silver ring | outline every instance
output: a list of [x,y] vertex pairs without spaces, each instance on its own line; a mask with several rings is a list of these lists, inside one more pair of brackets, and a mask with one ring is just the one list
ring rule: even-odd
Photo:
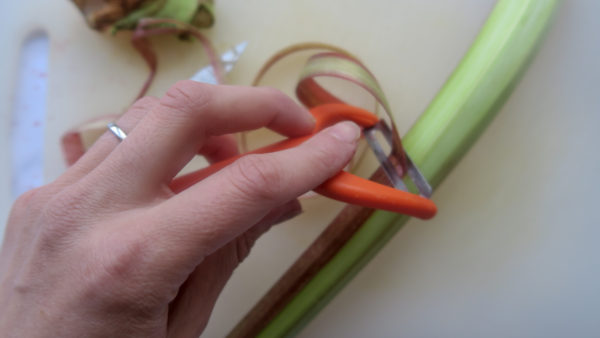
[[111,122],[107,124],[108,129],[121,141],[123,141],[127,136],[127,135],[116,123],[112,122]]

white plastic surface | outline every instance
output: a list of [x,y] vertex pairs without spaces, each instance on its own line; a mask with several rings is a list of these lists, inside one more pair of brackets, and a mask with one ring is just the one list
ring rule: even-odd
[[[598,127],[600,123],[600,19],[600,0],[565,0],[542,48],[513,94],[489,128],[433,196],[441,212],[432,222],[411,221],[300,335],[306,337],[572,337],[594,338],[600,335],[600,215],[597,211],[600,170]],[[358,54],[378,77],[394,109],[399,127],[405,131],[425,108],[465,52],[493,6],[494,0],[429,1],[302,1],[216,1],[217,24],[208,34],[221,52],[241,40],[250,43],[229,79],[235,84],[248,84],[264,60],[278,49],[299,41],[323,41],[340,45]],[[8,103],[13,92],[18,49],[28,32],[41,26],[49,31],[51,49],[45,146],[45,177],[48,182],[64,171],[57,138],[67,129],[90,118],[124,110],[145,78],[146,66],[130,47],[126,37],[101,36],[87,29],[73,6],[66,0],[48,0],[32,6],[30,2],[0,2],[0,20],[7,27],[0,36],[4,52],[0,54],[1,164],[0,189],[9,188],[8,173]],[[226,334],[341,208],[341,204],[320,198],[305,202],[306,213],[291,222],[278,226],[258,241],[250,257],[238,269],[218,302],[204,336],[217,338]],[[176,80],[189,77],[206,59],[197,45],[191,46],[167,38],[158,40],[160,67],[151,95],[160,95]],[[283,88],[291,94],[290,85],[297,77],[298,58],[286,61],[267,77],[265,84]],[[11,201],[1,189],[1,216],[5,218]]]
[[46,104],[49,46],[48,36],[40,31],[32,33],[24,42],[21,50],[17,81],[12,109],[11,124],[11,193],[13,199],[30,189],[40,186],[44,183],[44,132],[46,116]]

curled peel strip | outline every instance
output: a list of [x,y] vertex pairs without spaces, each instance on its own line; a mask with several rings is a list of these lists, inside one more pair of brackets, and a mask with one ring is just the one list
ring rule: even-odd
[[[391,127],[392,131],[392,156],[389,158],[405,172],[407,171],[407,158],[386,97],[375,77],[363,63],[355,56],[346,50],[332,45],[321,43],[308,42],[292,45],[281,50],[268,59],[258,72],[252,84],[256,86],[260,83],[263,77],[274,64],[286,57],[297,52],[312,50],[319,50],[321,51],[311,56],[301,71],[299,80],[296,86],[296,94],[299,100],[308,108],[327,103],[346,103],[343,99],[337,97],[318,83],[315,79],[321,77],[332,77],[342,79],[358,85],[370,94],[376,101],[375,114],[379,111],[378,106],[383,107],[384,117]],[[242,150],[247,150],[246,134],[241,134]]]

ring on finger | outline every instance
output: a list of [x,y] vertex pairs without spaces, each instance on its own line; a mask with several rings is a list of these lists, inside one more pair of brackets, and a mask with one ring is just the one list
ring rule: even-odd
[[118,141],[123,141],[127,136],[126,132],[122,129],[115,123],[113,122],[111,122],[107,124],[108,129],[120,140]]

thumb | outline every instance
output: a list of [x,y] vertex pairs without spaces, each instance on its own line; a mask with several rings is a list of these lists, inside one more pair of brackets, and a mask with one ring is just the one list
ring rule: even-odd
[[254,242],[273,225],[293,217],[301,212],[301,206],[297,200],[293,200],[273,210],[254,226],[234,240],[205,258],[190,275],[180,289],[176,298],[169,304],[169,314],[168,337],[198,337],[205,327],[219,295],[237,266],[247,257]]
[[249,155],[245,156],[211,176],[155,207],[152,213],[156,232],[162,234],[156,248],[160,253],[167,249],[172,253],[167,257],[160,254],[160,258],[173,260],[163,265],[172,268],[190,269],[200,263],[202,259],[243,233],[265,216],[272,209],[287,202],[316,187],[340,171],[353,156],[360,133],[360,129],[356,124],[346,121],[325,129],[297,147],[273,153]]

